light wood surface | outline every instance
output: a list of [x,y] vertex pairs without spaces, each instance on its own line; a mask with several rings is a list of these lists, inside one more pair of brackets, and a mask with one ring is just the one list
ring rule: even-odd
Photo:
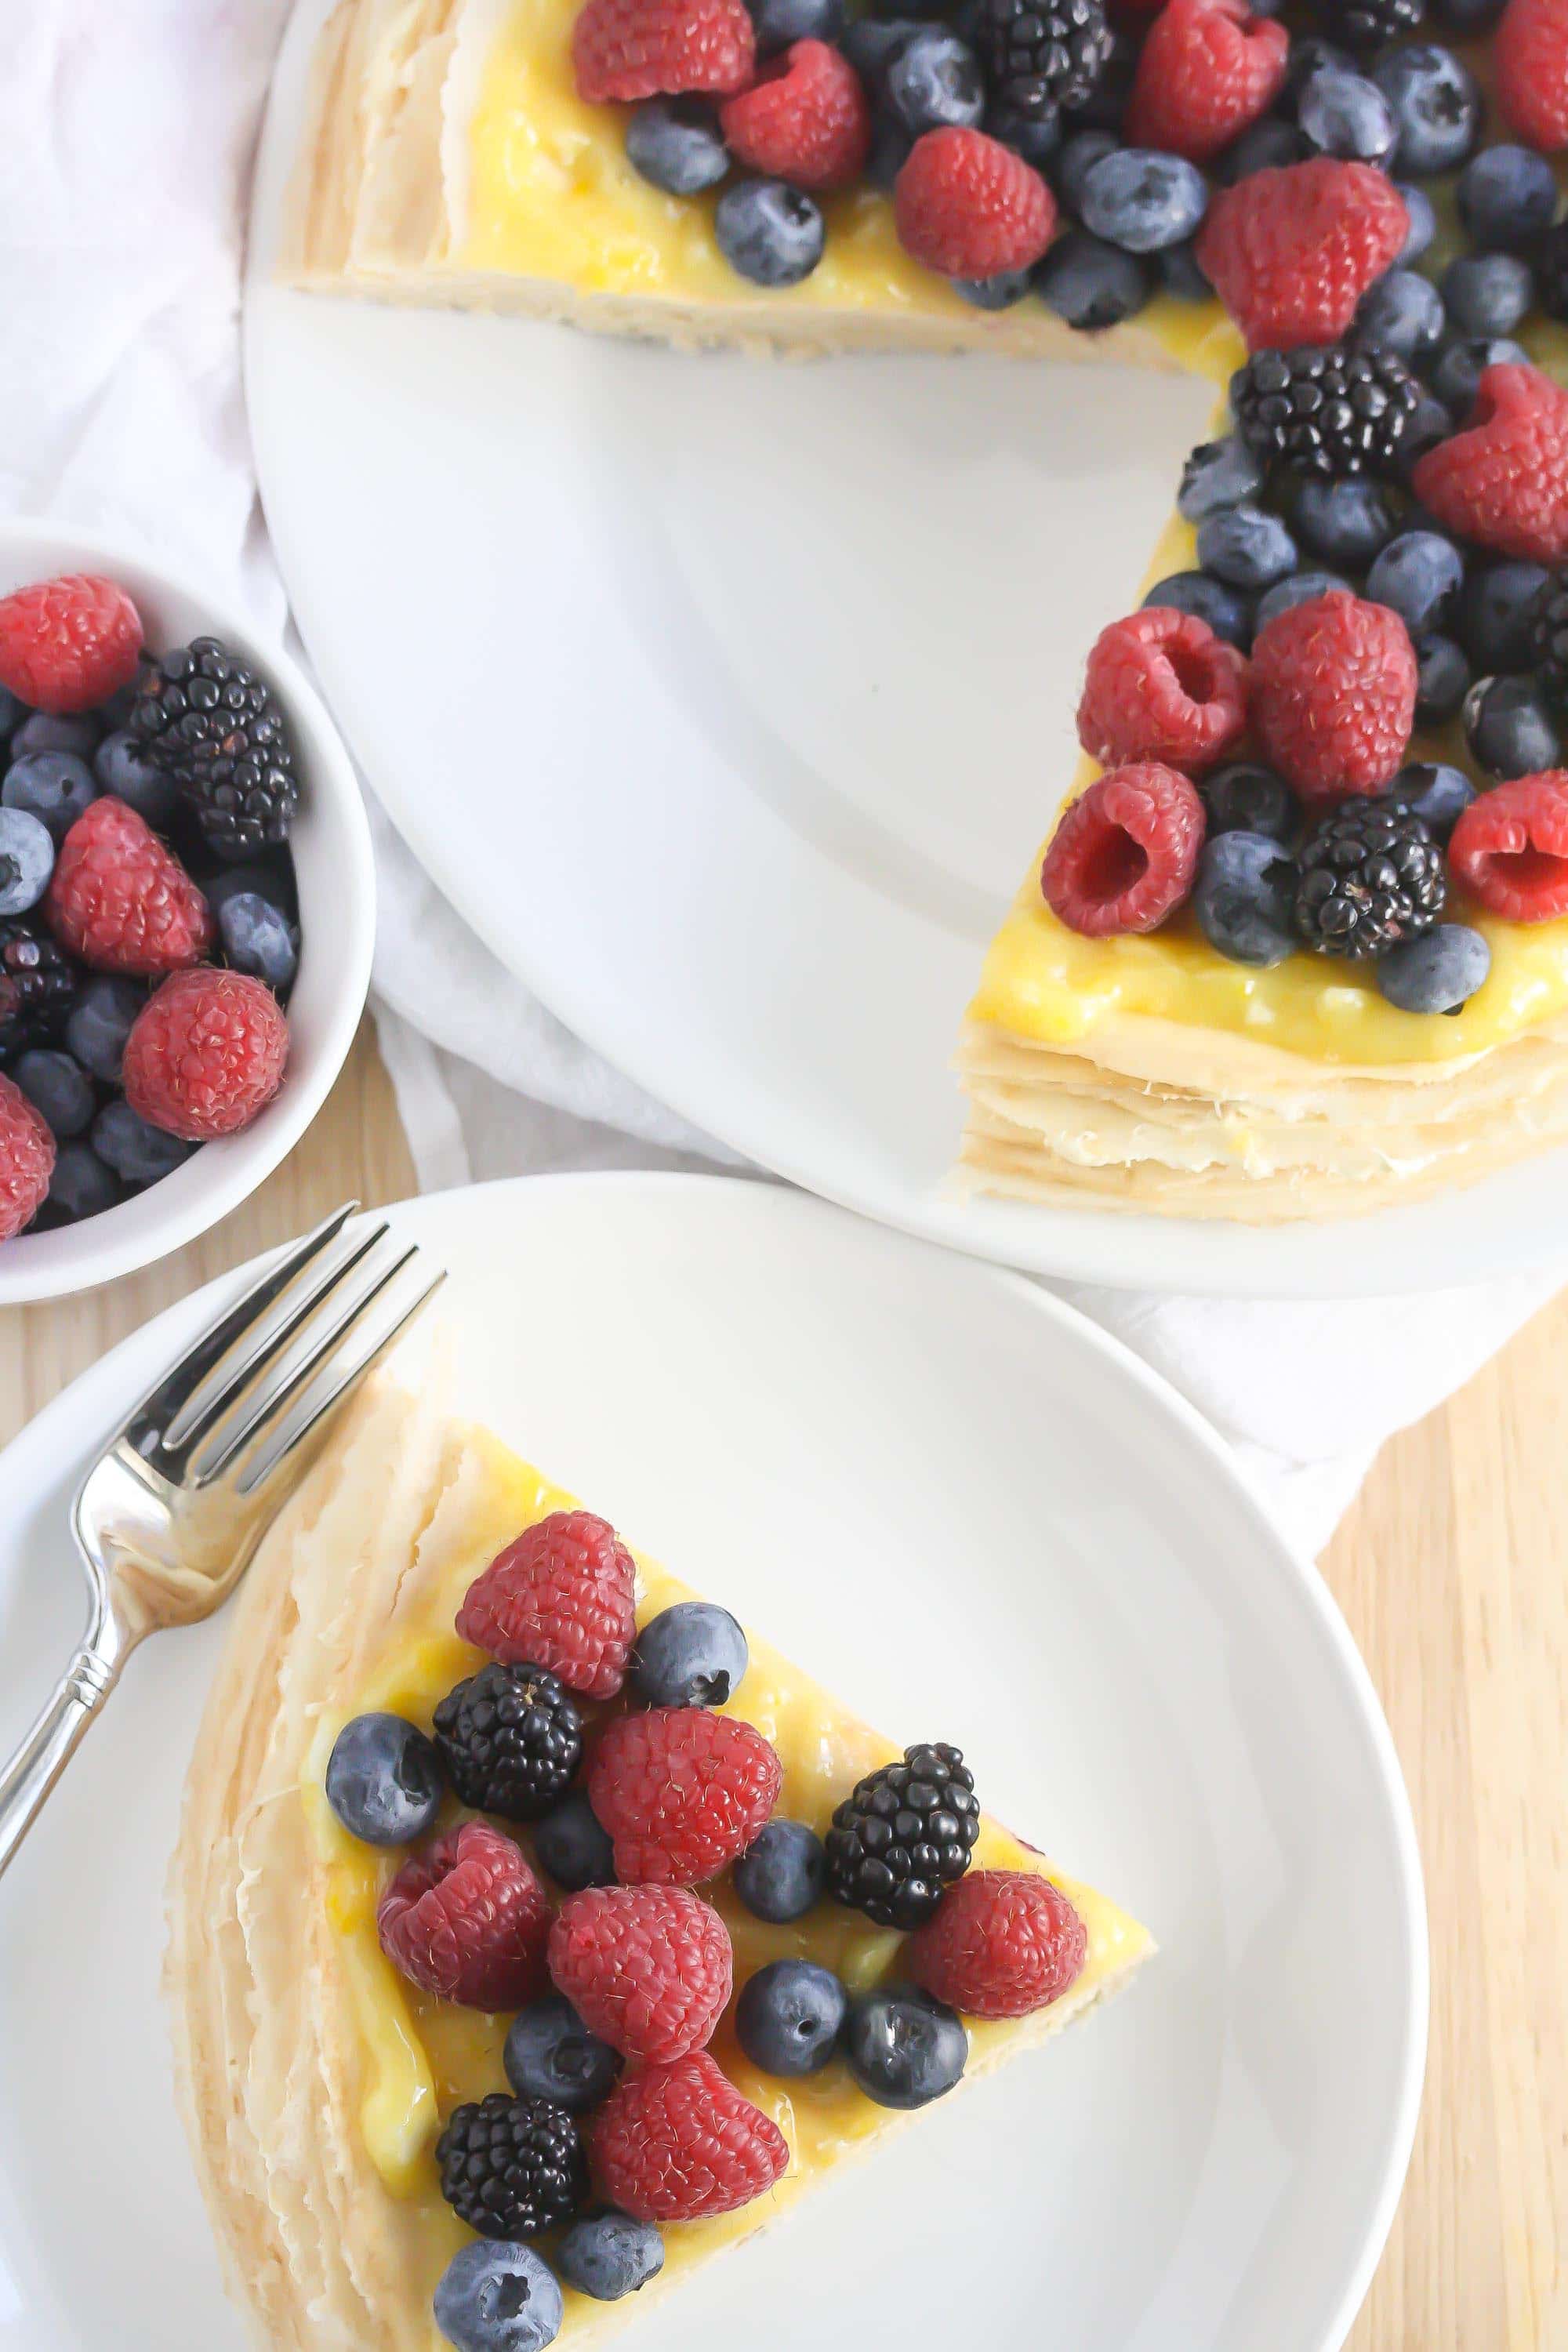
[[[1568,1487],[1563,1399],[1568,1387],[1568,1297],[1540,1318],[1456,1399],[1390,1444],[1322,1564],[1384,1701],[1410,1787],[1426,1864],[1433,1949],[1432,2028],[1426,2100],[1405,2198],[1368,2300],[1349,2338],[1350,2352],[1568,2352]],[[127,1331],[216,1273],[300,1231],[344,1197],[390,1202],[413,1191],[412,1166],[368,1025],[327,1107],[289,1161],[218,1231],[142,1276],[76,1300],[0,1314],[0,1442]],[[1342,1973],[1347,2001],[1355,1999],[1356,1922],[1323,1921],[1323,1965]]]

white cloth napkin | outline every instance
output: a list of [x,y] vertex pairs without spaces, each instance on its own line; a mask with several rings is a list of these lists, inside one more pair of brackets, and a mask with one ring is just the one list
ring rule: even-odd
[[[0,348],[0,509],[127,530],[245,599],[261,621],[278,626],[287,607],[258,507],[238,372],[238,289],[247,178],[259,109],[289,0],[58,0],[0,9],[0,229],[5,310]],[[1328,1538],[1386,1435],[1423,1413],[1476,1370],[1558,1286],[1561,1269],[1411,1300],[1278,1304],[1132,1295],[1064,1284],[1061,1294],[1139,1352],[1205,1413],[1262,1479],[1285,1526],[1313,1553]],[[546,1168],[737,1164],[589,1052],[491,958],[424,875],[373,802],[382,904],[375,998],[380,1036],[424,1188]],[[417,941],[418,999],[404,986]]]

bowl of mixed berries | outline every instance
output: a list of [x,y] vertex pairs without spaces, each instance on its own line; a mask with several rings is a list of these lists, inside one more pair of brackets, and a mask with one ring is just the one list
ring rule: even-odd
[[21,523],[0,528],[0,1304],[63,1294],[135,1270],[190,1240],[239,1203],[283,1158],[321,1105],[350,1046],[366,995],[374,929],[374,878],[367,829],[353,769],[322,705],[295,664],[209,595],[132,551],[86,535]]

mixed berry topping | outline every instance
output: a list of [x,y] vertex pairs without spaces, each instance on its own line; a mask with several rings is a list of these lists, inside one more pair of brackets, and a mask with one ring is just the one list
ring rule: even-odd
[[837,1808],[826,1841],[828,1891],[834,1900],[858,1910],[878,1925],[903,1929],[914,1928],[935,1912],[945,1888],[957,1882],[967,1869],[980,1825],[973,1780],[958,1749],[939,1742],[908,1748],[902,1759],[866,1775]]
[[556,1676],[540,1666],[490,1663],[459,1684],[439,1703],[434,1717],[435,1742],[456,1790],[464,1802],[516,1822],[534,1820],[546,1812],[572,1784],[584,1753],[579,1710]]
[[573,2220],[586,2192],[585,2165],[578,2127],[566,2109],[547,2099],[496,2094],[455,2108],[435,2150],[444,2198],[463,2221],[481,2235],[497,2240],[525,2240]]

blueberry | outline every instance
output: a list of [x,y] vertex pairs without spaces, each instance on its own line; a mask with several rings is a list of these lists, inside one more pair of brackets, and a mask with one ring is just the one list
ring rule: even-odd
[[763,1826],[757,1838],[733,1865],[733,1891],[750,1912],[770,1924],[786,1924],[804,1916],[818,1902],[826,1887],[826,1864],[823,1841],[805,1823],[777,1816]]
[[1442,762],[1417,762],[1407,766],[1398,773],[1388,789],[1387,798],[1418,815],[1436,839],[1446,842],[1460,814],[1477,797],[1476,788],[1460,769]]
[[514,2018],[504,2044],[503,2063],[508,2081],[517,2096],[547,2099],[574,2114],[592,2107],[606,2097],[621,2070],[622,2059],[616,2050],[590,2032],[570,2002],[558,1993],[551,1993],[531,2004]]
[[944,26],[924,25],[905,45],[888,70],[885,88],[889,106],[911,135],[917,136],[935,127],[978,127],[985,109],[985,89],[978,61],[973,50]]
[[1187,160],[1153,150],[1122,149],[1105,156],[1092,165],[1083,179],[1080,208],[1085,227],[1110,243],[1133,254],[1148,254],[1179,244],[1192,236],[1206,210],[1208,187],[1202,173]]
[[1285,168],[1305,158],[1305,143],[1295,125],[1275,117],[1265,117],[1242,132],[1220,155],[1211,168],[1219,184],[1233,184],[1262,169]]
[[1465,37],[1472,37],[1490,28],[1501,16],[1506,0],[1432,0],[1435,15],[1446,28]]
[[1473,74],[1447,47],[1425,43],[1388,51],[1373,66],[1372,78],[1390,107],[1398,132],[1394,163],[1402,173],[1418,179],[1457,171],[1473,152],[1479,132],[1483,110],[1482,95]]
[[1455,192],[1461,222],[1472,241],[1484,249],[1525,248],[1556,217],[1558,189],[1553,167],[1546,158],[1521,146],[1504,143],[1483,149],[1463,168]]
[[868,16],[854,19],[846,28],[840,46],[871,96],[880,95],[888,70],[911,36],[921,27],[919,20],[910,18],[880,19]]
[[666,193],[686,198],[718,184],[726,175],[731,158],[720,127],[716,106],[699,96],[655,97],[636,107],[626,128],[625,141],[627,158],[644,179]]
[[891,194],[899,173],[912,147],[913,140],[889,106],[879,106],[874,110],[872,137],[864,173],[868,184],[887,194]]
[[1374,970],[1378,987],[1386,1000],[1404,1012],[1418,1014],[1456,1013],[1484,983],[1490,970],[1491,951],[1484,936],[1464,924],[1447,924],[1393,948],[1377,960]]
[[0,686],[0,743],[7,742],[26,715],[26,708],[10,689]]
[[1347,48],[1316,36],[1292,37],[1281,97],[1283,105],[1296,106],[1308,83],[1321,71],[1329,70],[1352,75],[1358,73],[1357,62]]
[[1253,499],[1264,485],[1264,469],[1255,454],[1238,436],[1233,434],[1195,446],[1184,463],[1176,504],[1182,518],[1196,524],[1211,513]]
[[230,898],[247,893],[259,896],[292,919],[297,918],[298,903],[291,868],[286,861],[276,869],[255,862],[231,866],[201,884],[204,892],[216,917]]
[[1194,244],[1190,240],[1161,251],[1155,257],[1162,289],[1173,299],[1192,302],[1207,302],[1214,299],[1214,287],[1197,260]]
[[1110,132],[1093,130],[1078,131],[1064,141],[1055,163],[1055,184],[1063,203],[1074,213],[1079,212],[1088,174],[1097,164],[1119,151],[1119,141]]
[[194,1147],[145,1123],[122,1099],[105,1104],[94,1121],[91,1140],[98,1154],[133,1189],[142,1189],[163,1179],[188,1158]]
[[1395,182],[1396,189],[1405,205],[1408,220],[1408,228],[1405,243],[1396,259],[1399,265],[1407,266],[1422,257],[1435,242],[1437,227],[1436,213],[1431,200],[1425,191],[1411,184]]
[[1350,583],[1342,576],[1323,571],[1306,570],[1290,573],[1258,598],[1254,618],[1255,630],[1260,630],[1279,614],[1327,593],[1349,589]]
[[38,1049],[23,1054],[10,1073],[23,1092],[40,1112],[58,1141],[80,1137],[89,1127],[96,1109],[96,1095],[87,1073],[70,1054],[55,1049]]
[[1221,637],[1245,651],[1251,641],[1252,625],[1249,603],[1240,594],[1202,572],[1191,571],[1166,576],[1152,587],[1142,598],[1142,608],[1164,607],[1198,615]]
[[57,849],[78,817],[99,795],[99,788],[91,770],[80,757],[69,752],[43,750],[15,759],[0,788],[0,804],[25,811],[38,819],[49,832]]
[[720,1706],[731,1698],[746,1674],[749,1655],[745,1633],[735,1618],[717,1604],[698,1601],[675,1604],[658,1614],[639,1632],[630,1676],[639,1695],[652,1706],[680,1707]]
[[39,818],[19,807],[0,805],[0,917],[17,915],[37,905],[47,887],[55,864],[55,842]]
[[1012,308],[1027,296],[1031,289],[1032,278],[1029,270],[1020,269],[981,279],[952,279],[949,281],[954,292],[976,309],[990,313]]
[[451,2260],[436,2287],[432,2308],[437,2327],[458,2352],[541,2352],[554,2341],[563,2322],[563,2300],[560,2284],[538,2253],[521,2242],[476,2239],[463,2245]]
[[1395,611],[1404,621],[1413,639],[1444,628],[1456,608],[1464,580],[1464,561],[1451,541],[1423,530],[1409,530],[1393,539],[1374,560],[1366,576],[1365,595],[1369,600]]
[[1416,644],[1417,667],[1416,726],[1429,729],[1446,726],[1458,716],[1471,682],[1471,668],[1463,650],[1451,637],[1437,632],[1422,638]]
[[818,2073],[833,2056],[847,2010],[847,1996],[842,1981],[827,1969],[799,1958],[783,1958],[766,1965],[749,1979],[740,1995],[734,2016],[735,2035],[744,2054],[764,2073],[787,2078]]
[[1400,454],[1401,470],[1408,472],[1421,454],[1451,436],[1454,430],[1454,420],[1448,410],[1434,393],[1424,385],[1419,388],[1418,401],[1401,442]]
[[880,2105],[901,2109],[919,2108],[952,2089],[963,2076],[968,2054],[967,2034],[956,2012],[913,1985],[896,1984],[874,1990],[852,2001],[843,2032],[843,2050],[851,2075],[865,2095]]
[[1026,114],[1001,103],[988,109],[982,124],[988,134],[1018,153],[1036,169],[1044,172],[1060,148],[1062,137],[1061,118],[1058,108],[1047,104],[1039,115]]
[[109,1084],[119,1084],[126,1042],[132,1025],[147,1000],[146,988],[121,977],[96,976],[85,981],[68,1018],[65,1030],[66,1042],[74,1056],[94,1076]]
[[533,1846],[539,1864],[557,1885],[571,1892],[616,1884],[612,1840],[593,1813],[585,1794],[575,1790],[533,1826]]
[[1341,160],[1358,161],[1380,166],[1390,160],[1399,135],[1393,110],[1377,85],[1359,74],[1324,66],[1310,77],[1300,92],[1297,109],[1298,124],[1310,148],[1316,153]]
[[258,893],[239,893],[227,896],[218,911],[218,923],[226,959],[233,968],[259,978],[276,993],[281,995],[291,986],[298,966],[297,934],[283,914]]
[[754,25],[758,54],[766,57],[785,48],[796,41],[810,38],[835,45],[845,29],[845,0],[746,0]]
[[108,734],[99,745],[92,761],[100,790],[127,803],[152,827],[163,829],[174,816],[177,800],[177,788],[173,779],[149,761],[130,733],[122,730]]
[[1556,767],[1562,760],[1562,747],[1556,726],[1531,676],[1502,676],[1479,679],[1467,696],[1463,709],[1463,726],[1472,755],[1489,776],[1505,780]]
[[1385,492],[1376,484],[1356,478],[1327,480],[1310,477],[1301,484],[1293,508],[1292,520],[1297,535],[1314,554],[1353,570],[1364,569],[1393,536],[1395,520]]
[[1279,841],[1270,835],[1246,831],[1227,831],[1209,839],[1203,849],[1192,900],[1193,912],[1209,944],[1229,961],[1261,969],[1274,966],[1294,952],[1298,944],[1292,917],[1296,869]]
[[87,1142],[77,1140],[64,1142],[58,1153],[46,1202],[48,1223],[78,1223],[116,1205],[124,1196],[121,1183]]
[[1237,761],[1219,767],[1200,781],[1199,791],[1205,805],[1208,835],[1212,839],[1235,831],[1267,836],[1279,844],[1289,840],[1298,828],[1300,812],[1292,793],[1281,778],[1267,766],[1249,761]]
[[614,2301],[640,2289],[661,2271],[665,2252],[657,2228],[619,2211],[610,2210],[574,2221],[556,2250],[556,2262],[566,2284],[596,2300]]
[[767,289],[792,286],[806,278],[820,262],[826,239],[822,211],[811,197],[778,180],[746,180],[722,192],[714,213],[714,233],[721,252],[738,274]]
[[1520,559],[1471,566],[1461,600],[1458,625],[1460,639],[1477,670],[1492,673],[1522,670],[1531,666],[1531,625],[1534,609],[1552,575],[1542,566]]
[[1247,502],[1205,519],[1196,532],[1196,551],[1201,568],[1227,585],[1252,591],[1267,588],[1298,567],[1298,551],[1288,529],[1279,518]]
[[1143,308],[1153,291],[1147,267],[1135,256],[1126,253],[1081,229],[1070,229],[1053,245],[1033,273],[1036,289],[1043,301],[1071,328],[1094,332],[1120,323]]
[[1432,388],[1449,411],[1463,419],[1473,404],[1481,375],[1490,365],[1528,362],[1528,355],[1518,342],[1509,338],[1478,338],[1452,341],[1444,351],[1431,373]]
[[1534,299],[1534,275],[1527,263],[1514,254],[1490,253],[1462,255],[1450,263],[1442,278],[1442,297],[1456,335],[1473,340],[1510,337],[1527,316]]
[[64,753],[90,763],[102,731],[96,719],[89,714],[58,714],[33,710],[13,733],[11,747],[13,759],[41,752]]
[[1441,343],[1447,322],[1443,299],[1428,278],[1412,268],[1392,268],[1368,290],[1358,308],[1350,340],[1362,348],[1377,346],[1411,364],[1419,365]]
[[395,1713],[374,1712],[353,1717],[338,1734],[327,1765],[324,1786],[328,1801],[342,1826],[358,1840],[374,1846],[401,1846],[421,1838],[433,1825],[444,1795],[445,1782],[439,1757],[432,1741],[414,1725]]

